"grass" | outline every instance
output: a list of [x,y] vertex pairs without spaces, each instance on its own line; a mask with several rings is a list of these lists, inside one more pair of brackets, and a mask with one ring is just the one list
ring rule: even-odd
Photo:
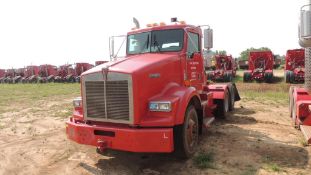
[[282,82],[282,83],[273,84],[259,83],[237,83],[237,87],[240,94],[246,100],[253,100],[265,102],[268,100],[273,102],[283,104],[287,104],[288,102],[288,93],[290,85],[286,84]]
[[2,107],[4,107],[16,104],[24,104],[28,106],[31,106],[27,104],[31,103],[30,104],[35,101],[43,100],[60,97],[64,97],[64,98],[72,96],[78,96],[80,93],[80,85],[78,84],[66,84],[50,83],[48,84],[0,84],[0,112],[2,112],[6,110]]
[[281,168],[279,167],[280,166],[274,163],[267,163],[264,168],[269,171],[276,172],[281,172]]
[[194,164],[197,167],[201,169],[214,168],[213,161],[214,163],[214,153],[212,152],[201,152],[193,158]]
[[58,101],[65,99],[72,98],[80,95],[80,85],[78,84],[49,83],[47,84],[0,84],[0,119],[4,113],[9,112],[17,112],[20,110],[30,108],[29,112],[37,114],[47,111],[52,110],[54,111],[52,116],[57,116],[63,118],[70,116],[72,112],[72,103],[70,102],[63,104],[58,104],[56,107],[52,106],[48,110],[46,106],[47,102]]

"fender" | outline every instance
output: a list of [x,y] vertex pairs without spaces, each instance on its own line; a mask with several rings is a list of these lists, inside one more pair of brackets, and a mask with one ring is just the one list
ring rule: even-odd
[[179,125],[183,123],[184,121],[184,115],[186,111],[188,105],[192,97],[197,97],[200,101],[200,97],[199,95],[194,87],[188,87],[180,86],[179,84],[175,83],[170,83],[163,89],[161,93],[149,99],[149,101],[160,101],[164,100],[171,101],[172,103],[172,111],[170,112],[148,112],[148,117],[144,117],[140,125],[143,126],[147,127],[154,126],[170,126]]
[[223,100],[225,97],[225,93],[228,91],[229,87],[228,89],[228,84],[211,84],[213,85],[209,85],[208,87],[211,93],[212,91],[213,95],[213,99],[216,100]]

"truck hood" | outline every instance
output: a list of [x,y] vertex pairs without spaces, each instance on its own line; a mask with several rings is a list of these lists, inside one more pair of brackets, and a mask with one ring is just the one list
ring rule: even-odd
[[82,76],[88,74],[94,73],[97,72],[101,72],[103,68],[108,68],[109,71],[124,73],[131,74],[135,72],[143,69],[147,67],[151,66],[155,64],[158,66],[161,66],[161,64],[166,64],[171,61],[173,61],[172,57],[176,57],[177,55],[176,54],[158,53],[145,53],[147,54],[142,54],[131,56],[113,61],[108,62],[97,66],[83,73]]

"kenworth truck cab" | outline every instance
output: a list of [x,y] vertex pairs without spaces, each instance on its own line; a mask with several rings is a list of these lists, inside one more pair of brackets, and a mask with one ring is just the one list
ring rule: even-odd
[[[188,25],[183,22],[176,22],[167,26],[163,23],[150,25],[143,29],[135,29],[127,33],[126,50],[126,57],[105,63],[95,67],[83,73],[81,77],[81,97],[74,100],[74,109],[73,116],[66,122],[66,130],[68,138],[78,143],[95,146],[100,154],[106,149],[134,152],[140,152],[165,153],[176,152],[180,157],[191,157],[197,148],[199,136],[202,132],[202,128],[207,127],[211,124],[215,117],[225,117],[234,107],[234,102],[241,99],[234,84],[208,84],[203,66],[202,47],[202,29],[198,26]],[[212,30],[209,28],[204,30],[205,48],[211,48]]]

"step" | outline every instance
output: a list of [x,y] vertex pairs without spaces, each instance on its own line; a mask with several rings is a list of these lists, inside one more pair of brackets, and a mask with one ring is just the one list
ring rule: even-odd
[[304,125],[300,125],[300,128],[308,143],[309,144],[311,144],[311,126]]
[[206,128],[210,127],[211,123],[215,120],[215,117],[207,117],[209,118],[204,118],[203,120],[203,124],[205,128]]

